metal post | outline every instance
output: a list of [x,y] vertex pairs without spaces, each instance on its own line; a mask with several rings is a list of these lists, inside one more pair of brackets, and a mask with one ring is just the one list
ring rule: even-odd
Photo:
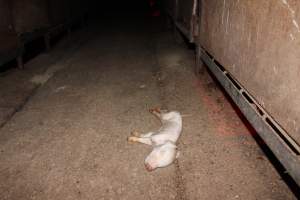
[[17,57],[17,64],[19,69],[24,69],[23,56],[21,52]]

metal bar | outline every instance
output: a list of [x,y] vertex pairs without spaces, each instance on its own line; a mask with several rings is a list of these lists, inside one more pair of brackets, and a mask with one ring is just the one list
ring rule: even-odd
[[193,9],[192,7],[191,14],[191,19],[190,23],[191,27],[190,30],[187,28],[181,23],[180,23],[178,18],[179,14],[179,0],[175,0],[174,17],[172,17],[173,20],[175,25],[183,34],[187,39],[188,37],[189,42],[194,43],[194,36],[193,25],[194,27],[193,13],[196,12],[197,0],[194,0]]
[[[190,30],[183,25],[183,24],[179,22],[178,18],[179,12],[179,0],[175,0],[174,7],[173,15],[172,12],[170,10],[166,9],[167,15],[169,15],[175,25],[174,29],[176,29],[173,31],[177,31],[176,28],[187,38],[188,38],[189,42],[194,43],[194,33],[193,28],[194,26],[193,13],[196,12],[197,0],[193,0],[195,1],[191,12],[191,23],[190,21],[191,26],[191,30]],[[196,5],[195,3],[196,1]]]
[[174,14],[174,21],[176,22],[178,18],[179,6],[178,7],[179,3],[178,1],[180,0],[175,0]]
[[47,53],[48,52],[49,52],[51,48],[51,40],[50,42],[51,38],[49,33],[46,33],[44,36],[44,40]]
[[23,56],[21,53],[17,58],[17,62],[19,70],[20,69],[24,69]]
[[197,26],[198,28],[198,23],[196,23],[197,21],[197,12],[198,0],[194,0],[193,5],[191,17],[190,24],[190,42],[193,43],[194,41],[194,36],[199,34],[198,33],[197,31],[196,33]]
[[227,72],[225,68],[215,61],[213,57],[204,50],[202,48],[201,58],[218,80],[235,103],[240,109],[249,122],[250,122],[260,136],[262,138],[285,168],[298,185],[300,185],[300,147],[280,126],[259,104],[233,76],[228,72]]

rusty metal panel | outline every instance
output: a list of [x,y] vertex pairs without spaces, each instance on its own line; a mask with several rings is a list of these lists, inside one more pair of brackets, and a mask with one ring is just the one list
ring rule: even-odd
[[299,157],[300,153],[300,147],[293,140],[272,118],[257,102],[237,80],[221,65],[216,61],[214,57],[205,50],[201,49],[200,57],[214,75],[219,82],[231,98],[240,109],[246,118],[252,125],[260,136],[265,142],[273,152],[274,154],[283,165],[288,173],[292,176],[298,185],[300,185],[300,161]]
[[300,2],[296,0],[262,1],[258,0],[245,1],[224,0],[202,0],[200,36],[200,44],[236,77],[239,81],[289,134],[299,145],[300,143],[300,70]]
[[47,8],[47,1],[45,0],[13,0],[12,3],[13,13],[14,27],[17,33],[22,33],[31,32],[47,27],[49,24]]

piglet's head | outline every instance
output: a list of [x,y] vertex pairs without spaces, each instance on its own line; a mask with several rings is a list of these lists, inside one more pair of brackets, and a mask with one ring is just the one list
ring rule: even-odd
[[173,162],[177,157],[178,153],[177,148],[175,144],[171,142],[168,142],[164,144],[159,146],[154,147],[154,148],[150,154],[149,154],[145,160],[145,166],[146,170],[150,172],[156,170],[154,169],[165,167],[173,163]]

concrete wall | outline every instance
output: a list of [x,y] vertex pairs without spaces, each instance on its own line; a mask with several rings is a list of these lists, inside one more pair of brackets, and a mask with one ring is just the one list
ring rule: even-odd
[[15,32],[13,29],[12,11],[11,8],[11,2],[7,0],[0,0],[0,47],[0,56],[4,54],[8,51],[9,51],[13,50],[17,48],[17,37]]
[[63,24],[69,20],[70,18],[70,8],[69,8],[72,1],[62,0],[48,0],[48,5],[49,17],[51,25],[54,25]]
[[[13,50],[18,48],[19,43],[18,36],[24,33],[30,33],[39,30],[46,30],[51,27],[62,24],[67,24],[73,20],[77,20],[84,15],[82,14],[87,11],[83,5],[87,3],[82,0],[0,0],[0,51],[1,55],[7,54]],[[7,57],[6,55],[1,57]]]
[[6,30],[11,28],[12,26],[12,17],[10,1],[4,0],[0,0],[0,31],[2,30]]
[[83,0],[13,0],[12,5],[13,21],[15,30],[19,33],[30,32],[37,30],[54,26],[61,24],[64,24],[73,20],[80,17],[85,10],[83,4]]
[[18,33],[31,32],[32,32],[39,29],[48,27],[49,25],[47,2],[47,0],[13,0],[12,3],[13,9],[13,13],[14,25],[15,29]]
[[82,0],[48,0],[49,17],[50,19],[51,25],[54,25],[63,24],[67,22],[72,22],[70,21],[75,20],[83,16],[83,15],[87,10],[87,3]]
[[202,7],[200,44],[209,52],[237,78],[272,116],[281,124],[298,143],[300,143],[300,54],[300,2],[297,0],[286,0],[268,1],[254,0],[248,1],[224,0],[202,0]]

